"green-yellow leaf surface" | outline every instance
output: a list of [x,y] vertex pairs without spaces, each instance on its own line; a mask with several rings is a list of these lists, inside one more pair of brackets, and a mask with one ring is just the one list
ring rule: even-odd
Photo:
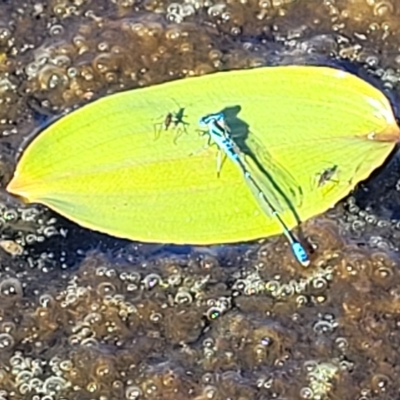
[[[379,90],[353,75],[333,68],[308,66],[282,66],[219,73],[176,81],[108,96],[83,107],[62,118],[39,134],[25,150],[7,190],[31,203],[41,203],[83,226],[116,236],[142,241],[195,244],[228,243],[255,239],[279,233],[281,229],[273,217],[263,212],[235,164],[228,159],[224,161],[219,177],[216,170],[217,147],[204,148],[208,137],[199,135],[198,119],[207,114],[223,111],[234,138],[243,152],[246,162],[290,227],[326,210],[347,194],[385,160],[399,139],[399,131],[388,100]],[[168,113],[172,113],[171,124],[165,130],[164,121]],[[182,122],[175,116],[184,107]]]

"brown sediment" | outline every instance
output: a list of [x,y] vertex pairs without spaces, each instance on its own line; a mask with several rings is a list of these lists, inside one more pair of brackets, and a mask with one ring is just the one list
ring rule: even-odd
[[[366,210],[349,201],[323,216],[304,224],[304,233],[314,248],[313,264],[305,269],[296,263],[284,238],[274,238],[260,244],[191,251],[186,254],[161,254],[160,247],[114,241],[112,254],[105,254],[99,243],[111,240],[97,235],[82,236],[82,230],[59,219],[41,206],[24,206],[2,194],[0,205],[1,240],[16,243],[18,252],[0,252],[0,398],[31,399],[45,395],[53,399],[188,399],[336,398],[393,399],[398,397],[400,281],[398,247],[400,224]],[[106,94],[205,73],[270,64],[335,63],[342,60],[358,63],[360,76],[366,71],[379,79],[385,89],[398,89],[399,82],[400,1],[295,1],[187,2],[104,0],[92,2],[51,0],[46,2],[3,2],[0,19],[0,156],[11,155],[31,132],[47,123],[48,119]],[[399,132],[395,126],[368,139],[398,143]],[[6,181],[10,176],[8,164],[1,168]],[[83,262],[76,260],[76,253],[82,254]]]

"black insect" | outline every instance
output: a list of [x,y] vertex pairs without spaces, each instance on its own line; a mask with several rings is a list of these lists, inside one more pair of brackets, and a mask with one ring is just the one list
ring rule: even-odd
[[178,112],[168,112],[162,121],[154,124],[154,128],[155,140],[157,140],[160,136],[162,131],[167,131],[170,129],[175,130],[175,135],[173,141],[175,145],[179,137],[181,137],[183,133],[187,134],[187,126],[190,124],[183,120],[187,117],[185,114],[185,107],[180,107],[178,103],[174,100],[178,108]]

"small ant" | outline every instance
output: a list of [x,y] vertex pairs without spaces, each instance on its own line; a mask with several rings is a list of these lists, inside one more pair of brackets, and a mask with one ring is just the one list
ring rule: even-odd
[[332,179],[333,177],[336,173],[338,169],[338,164],[337,166],[336,164],[332,166],[323,170],[322,172],[318,174],[318,187],[320,187],[327,183],[329,181],[333,181]]
[[178,108],[178,112],[168,112],[165,117],[163,121],[154,124],[154,128],[155,140],[156,140],[160,137],[162,130],[167,131],[171,126],[171,129],[176,129],[176,134],[173,141],[175,145],[178,139],[183,133],[187,134],[187,130],[186,127],[190,124],[183,120],[187,117],[184,113],[186,108],[180,107],[178,103],[173,99]]
[[323,171],[316,174],[316,184],[317,188],[321,188],[329,182],[338,183],[340,182],[336,179],[333,179],[335,175],[337,175],[339,167],[339,166],[335,164],[330,167],[324,169]]

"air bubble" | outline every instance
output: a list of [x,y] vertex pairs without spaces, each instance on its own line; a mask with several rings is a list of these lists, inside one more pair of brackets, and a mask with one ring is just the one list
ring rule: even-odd
[[88,324],[91,325],[99,323],[101,323],[101,322],[103,318],[101,314],[93,312],[87,315],[86,316],[83,321],[83,322]]
[[365,226],[365,222],[361,220],[355,220],[351,225],[353,231],[358,232],[362,232]]
[[279,297],[284,298],[290,297],[294,294],[295,290],[294,287],[288,284],[282,284],[279,291]]
[[143,279],[143,283],[144,283],[146,289],[150,290],[156,287],[157,286],[162,286],[163,284],[162,277],[157,274],[153,273],[148,275]]
[[0,297],[4,298],[13,299],[21,298],[23,293],[22,286],[19,280],[14,278],[8,278],[0,282]]
[[266,290],[272,294],[273,295],[275,295],[280,289],[280,284],[278,281],[272,280],[268,282],[267,282],[265,286]]
[[22,383],[22,384],[18,386],[18,391],[19,389],[20,394],[24,395],[31,391],[30,385],[27,383]]
[[10,362],[11,367],[16,368],[25,368],[25,361],[21,353],[22,352],[17,352],[11,357]]
[[107,270],[108,269],[104,266],[101,266],[97,268],[96,271],[96,275],[99,276],[104,276]]
[[91,393],[94,393],[98,388],[98,386],[96,382],[89,382],[86,386],[86,390]]
[[126,291],[129,292],[133,292],[138,290],[139,289],[138,285],[137,285],[133,283],[129,283],[126,287]]
[[181,14],[184,18],[185,17],[191,16],[195,14],[195,9],[192,5],[188,4],[184,4],[182,7]]
[[79,74],[79,70],[75,67],[71,67],[67,69],[67,76],[70,78],[74,78],[78,76]]
[[116,292],[116,288],[112,283],[108,282],[101,282],[97,287],[96,291],[99,296],[104,297],[108,297],[113,296]]
[[327,334],[332,332],[333,330],[333,326],[330,322],[326,321],[319,321],[314,324],[313,329],[317,334]]
[[46,238],[49,238],[58,235],[58,233],[57,229],[53,226],[48,226],[44,228],[43,233]]
[[100,42],[97,46],[98,50],[101,52],[108,52],[110,51],[110,47],[109,43],[105,42]]
[[86,41],[86,38],[80,35],[76,35],[72,40],[72,43],[77,47],[79,48],[85,45]]
[[318,290],[318,291],[322,291],[326,289],[328,284],[328,283],[325,278],[319,277],[315,277],[317,278],[312,279],[312,288]]
[[301,307],[307,304],[308,302],[308,298],[304,295],[300,295],[296,297],[296,304],[299,306],[297,307]]
[[117,83],[118,81],[118,75],[116,73],[112,72],[107,72],[105,75],[105,81],[110,84],[113,83]]
[[229,12],[223,12],[221,15],[221,19],[225,22],[227,22],[231,20],[232,16],[233,15]]
[[207,12],[210,17],[214,18],[219,16],[223,13],[226,8],[226,4],[221,3],[212,6],[208,8]]
[[103,379],[109,376],[111,372],[111,369],[107,362],[101,362],[99,366],[96,368],[95,372],[96,376],[97,376]]
[[46,308],[51,306],[54,305],[55,301],[53,297],[51,295],[44,293],[46,294],[41,295],[39,299],[39,303],[41,307]]
[[377,217],[373,215],[368,215],[365,217],[365,221],[369,224],[372,225],[376,225],[378,220],[377,221]]
[[67,385],[67,384],[66,380],[61,377],[52,376],[48,378],[44,382],[43,386],[43,390],[45,393],[52,394],[56,394],[64,389]]
[[1,28],[0,29],[0,43],[5,44],[6,44],[9,39],[11,39],[12,35],[12,33],[10,29],[3,27]]
[[193,298],[192,294],[188,292],[185,288],[180,288],[175,296],[175,300],[174,298],[175,303],[180,304],[189,304],[193,302]]
[[390,16],[393,15],[394,9],[394,7],[392,3],[384,0],[378,3],[374,6],[373,12],[375,16],[380,17]]
[[41,69],[38,76],[39,81],[42,89],[45,90],[47,89],[50,90],[54,89],[60,86],[64,86],[68,83],[68,79],[62,69],[52,65],[47,65]]
[[371,381],[371,385],[372,389],[375,393],[384,393],[388,388],[388,387],[391,383],[391,382],[390,378],[385,375],[381,374],[378,374],[374,375]]
[[336,346],[342,351],[345,351],[349,346],[348,340],[346,338],[342,337],[337,337],[335,341]]
[[[235,26],[230,29],[230,34],[233,36],[239,36],[242,32],[242,31],[241,27]],[[258,63],[252,62],[251,63],[252,67],[258,66],[265,65],[265,61],[263,59],[261,63],[257,62]]]
[[18,215],[17,211],[16,211],[12,209],[5,211],[2,216],[3,220],[9,223],[12,222],[14,222],[18,220]]
[[390,222],[386,220],[378,220],[377,225],[380,228],[388,228],[390,226]]
[[177,28],[170,28],[172,29],[168,29],[165,33],[165,36],[167,40],[176,40],[180,38],[181,36],[181,30]]
[[98,340],[92,337],[88,338],[87,338],[83,340],[82,340],[80,344],[83,346],[89,347],[93,347],[95,348],[99,346],[99,344]]
[[142,396],[142,392],[140,388],[136,386],[128,386],[125,391],[125,398],[129,400],[134,400],[138,399]]
[[150,315],[149,319],[154,323],[159,323],[162,319],[162,314],[160,313],[154,312],[153,311]]
[[16,383],[18,386],[22,384],[23,383],[28,383],[33,377],[33,372],[26,370],[24,370],[17,374],[16,379]]
[[209,320],[215,320],[219,318],[222,314],[222,312],[219,308],[215,307],[211,307],[211,308],[207,310],[206,315]]
[[72,362],[69,360],[64,360],[60,362],[59,366],[62,371],[68,372],[72,370],[73,366]]
[[182,13],[182,6],[178,3],[171,3],[167,8],[167,14],[176,14],[181,15]]
[[211,400],[215,398],[217,394],[217,388],[213,386],[209,385],[203,389],[203,393],[205,397],[205,399],[209,399]]
[[213,72],[214,70],[212,66],[208,64],[202,63],[198,64],[194,70],[194,75],[199,76],[207,74]]
[[312,399],[314,398],[314,394],[311,388],[307,387],[302,387],[300,391],[300,397],[303,399]]
[[116,57],[111,53],[102,53],[95,57],[93,61],[93,68],[98,72],[102,74],[104,74],[111,71],[114,71],[118,68],[117,61]]
[[58,24],[50,27],[49,32],[51,36],[59,36],[63,34],[65,30],[63,26],[59,24]]
[[16,326],[14,322],[10,321],[6,321],[2,323],[0,328],[1,332],[8,333],[12,333],[16,331]]
[[178,286],[181,285],[182,281],[182,277],[181,274],[177,273],[175,273],[168,276],[168,285],[172,287]]
[[263,337],[260,341],[263,346],[271,346],[273,342],[273,339],[270,337]]
[[105,276],[109,278],[113,278],[117,276],[117,273],[115,269],[114,268],[110,268],[106,270],[105,275]]
[[141,279],[140,273],[136,272],[132,272],[128,274],[126,278],[128,281],[136,283],[139,283]]
[[201,381],[206,384],[209,384],[214,383],[215,379],[213,374],[209,372],[207,372],[201,377]]
[[0,336],[0,352],[11,348],[14,346],[15,342],[14,338],[8,333],[1,333]]

